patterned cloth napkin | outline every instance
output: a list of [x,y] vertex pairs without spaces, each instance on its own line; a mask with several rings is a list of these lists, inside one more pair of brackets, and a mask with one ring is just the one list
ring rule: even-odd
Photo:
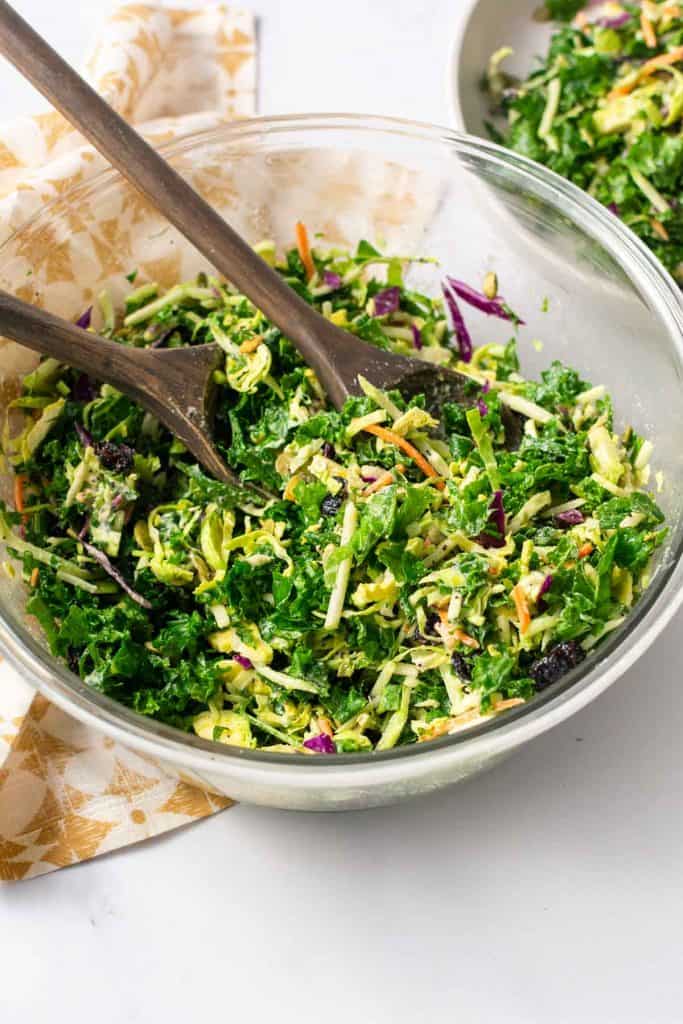
[[[230,800],[203,792],[165,773],[151,760],[135,753],[64,714],[41,696],[5,662],[0,662],[0,882],[33,877],[159,834],[232,805]],[[105,25],[84,67],[89,80],[118,112],[139,126],[149,141],[160,142],[254,112],[256,81],[255,29],[253,15],[219,4],[183,9],[136,3],[119,7]],[[50,112],[0,125],[0,244],[44,204],[107,166],[58,113]]]

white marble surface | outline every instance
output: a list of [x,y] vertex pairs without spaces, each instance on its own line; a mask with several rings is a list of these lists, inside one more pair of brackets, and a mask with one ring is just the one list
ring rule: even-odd
[[[477,1024],[681,1022],[682,814],[681,810],[683,705],[680,670],[680,615],[657,645],[626,677],[591,707],[488,775],[421,802],[371,813],[316,817],[240,807],[159,841],[28,883],[0,889],[0,1022],[10,1024],[55,1020],[78,1024],[169,1024],[213,1020],[386,1024],[455,1021]],[[463,0],[251,0],[261,19],[261,109],[264,113],[324,109],[387,113],[445,122],[444,68],[453,27],[463,12]],[[105,0],[15,0],[17,7],[71,59],[77,59],[106,5]],[[7,66],[0,66],[1,117],[40,107],[40,102]]]

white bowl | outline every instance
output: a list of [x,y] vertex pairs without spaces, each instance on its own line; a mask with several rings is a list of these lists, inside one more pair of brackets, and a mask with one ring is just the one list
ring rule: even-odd
[[[467,0],[468,9],[452,45],[447,74],[447,87],[452,123],[456,129],[490,141],[487,121],[504,130],[508,120],[502,115],[492,115],[489,98],[483,87],[483,80],[491,56],[502,47],[509,47],[515,52],[506,59],[504,67],[507,72],[522,79],[526,78],[533,66],[547,51],[550,39],[559,24],[538,17],[543,8],[543,0]],[[478,187],[479,201],[488,205],[503,234],[516,242],[522,262],[540,258],[548,263],[548,271],[558,282],[566,277],[566,254],[558,248],[549,247],[533,220],[530,226],[525,211],[506,209],[487,187]],[[603,285],[617,296],[620,284],[614,292],[612,280],[607,279]],[[577,272],[591,273],[590,264],[572,268]]]
[[477,136],[489,138],[485,122],[491,119],[488,99],[482,88],[482,79],[492,53],[507,45],[515,51],[505,64],[506,71],[524,78],[533,66],[535,58],[545,53],[554,27],[552,22],[540,21],[537,16],[543,0],[471,0],[468,11],[452,44],[447,75],[447,89],[452,122],[456,128]]

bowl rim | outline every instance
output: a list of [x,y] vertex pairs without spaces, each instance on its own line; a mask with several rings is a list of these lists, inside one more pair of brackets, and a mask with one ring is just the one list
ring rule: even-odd
[[[628,617],[629,635],[621,628],[615,631],[592,657],[528,703],[452,735],[386,751],[329,755],[323,758],[240,748],[205,740],[136,713],[92,689],[44,649],[23,625],[12,623],[0,613],[0,647],[22,675],[32,678],[41,692],[65,712],[132,747],[191,769],[218,770],[246,781],[315,786],[348,775],[348,782],[357,785],[360,772],[365,785],[402,779],[410,765],[414,774],[429,775],[436,757],[442,762],[498,756],[564,720],[605,690],[649,647],[683,602],[683,521],[678,528],[674,554],[659,568],[648,589]],[[461,153],[482,156],[543,188],[582,227],[590,226],[608,249],[618,251],[627,264],[636,266],[642,278],[638,283],[651,299],[656,295],[677,340],[683,364],[683,299],[674,281],[640,240],[597,202],[560,176],[494,143],[447,128],[418,121],[373,115],[312,113],[251,118],[185,135],[159,147],[164,156],[176,158],[197,145],[280,132],[351,129],[372,134],[402,135],[450,145]],[[107,168],[42,207],[14,231],[0,247],[0,257],[18,236],[85,192],[115,186],[124,180],[118,171]]]

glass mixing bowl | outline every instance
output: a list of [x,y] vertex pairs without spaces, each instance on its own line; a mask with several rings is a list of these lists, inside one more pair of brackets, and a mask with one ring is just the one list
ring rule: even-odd
[[[524,371],[532,376],[555,357],[572,363],[588,381],[605,383],[616,397],[618,426],[629,422],[655,442],[654,468],[665,475],[660,499],[671,525],[668,543],[661,551],[649,590],[626,621],[580,667],[526,705],[453,736],[389,752],[307,758],[238,749],[201,740],[132,713],[89,688],[49,654],[36,624],[25,617],[22,584],[4,579],[0,588],[0,642],[21,673],[63,710],[153,757],[183,777],[235,798],[277,807],[318,810],[370,807],[441,787],[478,772],[575,712],[611,684],[651,644],[680,603],[682,594],[683,388],[683,307],[679,290],[658,263],[618,219],[562,179],[494,145],[432,126],[377,118],[310,115],[247,121],[167,145],[165,155],[251,243],[271,237],[280,247],[291,244],[295,222],[300,219],[329,242],[353,244],[364,237],[399,255],[427,254],[441,262],[410,271],[415,284],[436,294],[444,270],[477,285],[489,269],[497,271],[503,294],[528,322],[521,335],[520,354]],[[106,283],[117,299],[130,287],[124,276],[135,268],[166,286],[208,267],[205,260],[115,172],[105,172],[46,207],[0,248],[0,286],[69,318],[76,317]],[[15,345],[0,343],[0,414],[35,357]],[[471,321],[476,341],[507,340],[510,327],[473,314]],[[0,483],[7,498],[10,482],[6,476]]]

